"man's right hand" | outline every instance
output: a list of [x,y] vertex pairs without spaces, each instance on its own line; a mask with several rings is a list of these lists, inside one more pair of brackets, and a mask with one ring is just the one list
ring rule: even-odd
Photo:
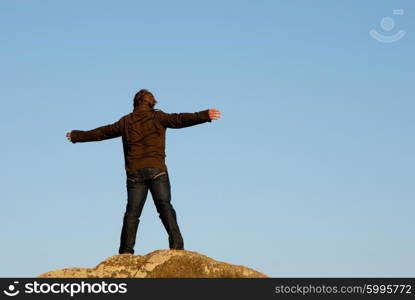
[[215,108],[211,108],[213,109],[209,109],[208,114],[209,114],[209,118],[213,120],[216,120],[220,118],[220,116],[221,112],[217,109]]
[[70,131],[66,133],[66,136],[69,141],[72,142],[72,138],[71,140],[72,136],[71,135],[72,131]]

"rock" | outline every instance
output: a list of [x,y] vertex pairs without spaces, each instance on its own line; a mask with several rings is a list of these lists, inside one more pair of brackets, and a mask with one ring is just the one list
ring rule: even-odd
[[143,256],[128,254],[116,255],[109,257],[93,268],[68,268],[47,272],[37,276],[40,278],[267,278],[267,276],[252,269],[243,266],[230,264],[218,261],[193,251],[183,250],[157,250]]

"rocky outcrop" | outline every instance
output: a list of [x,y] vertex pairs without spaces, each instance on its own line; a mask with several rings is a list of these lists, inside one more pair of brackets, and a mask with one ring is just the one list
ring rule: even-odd
[[157,250],[144,256],[128,254],[117,255],[109,257],[93,268],[68,268],[56,270],[41,274],[39,278],[266,278],[267,276],[252,269],[243,266],[230,264],[218,261],[193,251],[181,250]]

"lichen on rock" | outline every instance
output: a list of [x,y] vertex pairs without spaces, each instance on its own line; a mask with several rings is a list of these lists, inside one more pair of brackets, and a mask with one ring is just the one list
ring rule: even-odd
[[265,274],[243,266],[217,261],[209,257],[193,251],[183,250],[157,250],[143,256],[129,254],[115,255],[106,259],[93,268],[68,268],[47,272],[37,276],[40,278],[267,278]]

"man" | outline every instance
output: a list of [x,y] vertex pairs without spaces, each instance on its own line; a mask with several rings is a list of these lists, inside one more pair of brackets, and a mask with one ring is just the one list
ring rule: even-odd
[[73,143],[82,142],[99,141],[112,138],[122,137],[126,173],[127,201],[126,210],[124,215],[120,241],[119,254],[127,253],[134,254],[134,248],[139,220],[149,189],[161,220],[169,236],[169,249],[184,249],[183,239],[176,218],[176,214],[171,202],[171,190],[168,172],[165,162],[165,136],[166,128],[182,128],[216,120],[220,118],[220,111],[214,108],[194,113],[173,113],[169,114],[154,108],[157,102],[152,93],[142,88],[134,97],[134,108],[133,112],[121,117],[117,122],[88,131],[72,130],[65,135]]

